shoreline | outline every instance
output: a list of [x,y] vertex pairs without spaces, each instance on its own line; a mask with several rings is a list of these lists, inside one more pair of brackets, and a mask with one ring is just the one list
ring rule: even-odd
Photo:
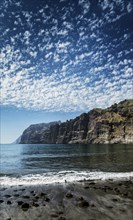
[[109,220],[133,220],[133,213],[132,209],[133,205],[133,178],[130,178],[130,180],[115,180],[111,179],[105,180],[87,180],[76,182],[70,182],[41,185],[27,185],[11,186],[7,187],[1,185],[0,192],[0,220],[46,220],[44,219],[51,220],[53,219],[58,220]]
[[66,182],[71,183],[86,181],[94,181],[92,180],[99,181],[107,181],[110,179],[112,179],[114,181],[121,180],[121,181],[133,179],[133,171],[127,172],[115,172],[95,171],[91,171],[93,172],[87,171],[80,171],[70,170],[72,171],[64,170],[66,171],[52,172],[36,174],[30,174],[19,176],[8,176],[4,175],[0,177],[0,180],[1,186],[13,186],[23,185],[27,186],[36,185],[41,185],[61,183],[62,184]]

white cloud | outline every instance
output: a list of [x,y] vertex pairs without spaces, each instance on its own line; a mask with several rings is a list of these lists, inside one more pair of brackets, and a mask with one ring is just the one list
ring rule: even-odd
[[67,35],[68,34],[68,30],[66,29],[62,30],[61,30],[56,34],[61,35]]
[[53,55],[52,52],[50,52],[46,54],[45,57],[47,59],[48,59]]
[[56,46],[60,49],[68,48],[66,47],[69,46],[71,44],[68,42],[58,42],[58,44]]
[[[117,39],[112,39],[115,41],[110,41],[110,35],[104,33],[104,26],[109,25],[118,20],[123,16],[126,10],[130,13],[132,9],[131,3],[125,4],[123,0],[114,1],[104,0],[98,1],[104,16],[98,17],[94,14],[89,16],[91,0],[78,0],[79,6],[82,12],[75,16],[72,16],[74,12],[74,3],[70,6],[63,7],[62,12],[58,6],[56,8],[59,18],[52,14],[52,9],[47,4],[42,10],[41,6],[36,13],[29,11],[19,9],[19,13],[15,11],[10,14],[14,17],[15,26],[12,31],[5,23],[3,27],[2,37],[4,45],[1,49],[0,62],[2,73],[1,84],[2,100],[2,105],[13,105],[19,108],[25,108],[37,110],[54,111],[86,111],[94,107],[105,107],[123,99],[132,97],[132,87],[131,83],[132,71],[132,59],[129,59],[129,53],[132,53],[132,49],[123,49],[124,42],[128,41],[131,35],[125,30],[124,35]],[[116,16],[115,9],[116,5],[121,13]],[[11,2],[5,0],[6,11]],[[9,36],[8,41],[5,40]]]
[[[96,106],[103,107],[107,105],[112,104],[115,99],[115,102],[120,100],[124,97],[131,98],[131,82],[128,78],[131,74],[132,70],[131,68],[127,68],[124,75],[128,75],[126,79],[122,79],[120,75],[119,78],[115,71],[114,79],[114,83],[108,81],[107,79],[103,78],[98,82],[93,85],[88,77],[85,78],[76,74],[71,75],[70,77],[66,76],[61,78],[57,80],[59,74],[52,74],[51,76],[47,76],[43,72],[41,79],[35,79],[30,76],[33,71],[34,74],[35,68],[27,68],[20,71],[18,69],[16,75],[10,76],[11,72],[16,72],[16,65],[12,65],[10,71],[6,70],[1,82],[2,100],[1,100],[3,105],[14,105],[18,107],[32,109],[36,110],[57,111],[85,111]],[[104,69],[103,67],[96,68],[96,71],[100,71]],[[121,85],[120,90],[117,90],[117,88]],[[66,70],[65,65],[62,69]],[[86,85],[89,83],[89,86]],[[106,90],[103,92],[102,90]],[[93,101],[96,100],[96,102]],[[100,102],[97,101],[100,100]],[[101,101],[104,100],[104,102]]]
[[133,9],[133,6],[130,1],[127,6],[127,10],[129,14]]
[[33,57],[35,58],[37,55],[37,51],[30,51],[29,54]]

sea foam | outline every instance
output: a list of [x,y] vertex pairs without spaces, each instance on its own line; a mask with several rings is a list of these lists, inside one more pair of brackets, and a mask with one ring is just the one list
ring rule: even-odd
[[72,170],[74,171],[70,171],[52,172],[40,174],[38,174],[32,175],[34,174],[29,175],[25,175],[20,177],[10,177],[6,176],[0,177],[0,180],[1,186],[16,186],[21,184],[22,185],[40,185],[57,183],[72,182],[86,180],[108,180],[106,179],[121,180],[119,179],[127,180],[133,177],[133,172],[118,172],[120,173],[112,172],[103,172],[97,171],[93,172],[87,171],[76,171]]

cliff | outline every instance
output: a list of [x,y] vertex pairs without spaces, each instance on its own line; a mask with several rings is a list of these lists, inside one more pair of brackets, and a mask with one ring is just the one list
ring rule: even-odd
[[25,130],[24,131],[20,138],[20,142],[18,143],[28,144],[43,143],[45,136],[51,128],[53,126],[59,125],[61,122],[59,121],[57,122],[44,123],[31,125]]
[[70,120],[63,123],[53,122],[55,123],[44,124],[32,125],[27,129],[22,134],[20,143],[42,143],[46,144],[57,143],[65,143],[63,144],[70,143],[68,144],[75,143],[85,143],[83,144],[92,143],[133,143],[133,100],[125,100],[117,104],[115,104],[108,108],[104,109],[94,109],[86,113],[80,115],[80,116]]

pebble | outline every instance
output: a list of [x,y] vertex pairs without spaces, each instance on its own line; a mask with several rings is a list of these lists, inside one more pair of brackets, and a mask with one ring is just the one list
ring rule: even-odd
[[88,186],[83,187],[86,189],[87,189],[91,188]]
[[110,206],[106,206],[107,208],[112,209],[114,207]]
[[84,201],[82,200],[84,200],[83,197],[81,197],[76,200]]
[[19,197],[21,195],[17,194],[14,194],[14,197]]
[[3,203],[5,201],[1,200],[0,199],[0,203]]
[[61,215],[62,213],[63,215],[63,211],[58,211],[57,214]]
[[43,199],[47,202],[51,201],[50,200],[50,199],[46,197],[46,198]]
[[122,183],[117,184],[120,186],[122,186]]
[[21,188],[21,191],[25,191],[24,187],[22,190]]
[[7,204],[10,205],[12,204],[11,201],[7,201]]
[[79,203],[79,207],[88,207],[89,205],[89,203],[85,200],[84,200]]
[[113,199],[111,200],[115,202],[119,200],[115,198],[113,198]]
[[27,211],[29,208],[30,207],[28,203],[23,203],[21,207],[23,210],[23,211]]
[[56,218],[59,216],[56,214],[51,214],[51,217]]
[[18,201],[18,204],[19,206],[23,204],[25,202],[21,201]]
[[89,185],[95,185],[95,182],[90,182]]
[[10,195],[5,195],[6,198],[10,198],[12,196]]
[[120,209],[121,212],[125,212],[125,210],[124,209]]
[[46,196],[46,193],[41,193],[40,195],[41,197]]
[[31,197],[27,195],[24,195],[23,198],[25,198],[29,199]]
[[128,193],[125,193],[122,195],[127,196],[128,196]]
[[0,190],[0,191],[4,191],[8,188],[3,188],[1,189]]
[[96,207],[94,203],[93,204],[92,202],[91,207]]
[[35,203],[33,203],[34,208],[35,207],[39,207],[39,204]]
[[73,194],[69,193],[67,193],[66,196],[68,198],[72,198],[73,196]]

